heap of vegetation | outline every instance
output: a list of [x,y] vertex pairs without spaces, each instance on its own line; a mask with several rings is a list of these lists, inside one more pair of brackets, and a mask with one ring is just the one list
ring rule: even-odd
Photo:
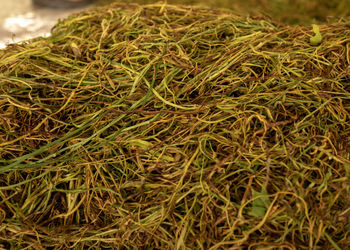
[[[282,22],[286,24],[297,24],[308,25],[314,22],[325,23],[330,20],[336,20],[340,18],[349,17],[350,15],[350,0],[234,0],[236,1],[228,0],[218,0],[214,1],[210,0],[167,0],[168,3],[173,4],[188,4],[212,7],[215,8],[224,8],[232,10],[241,15],[245,15],[249,14],[254,16],[262,14],[268,16],[276,21]],[[123,2],[128,3],[150,4],[156,2],[153,0],[123,0]],[[96,4],[99,5],[105,5],[116,1],[118,0],[98,0]]]
[[230,248],[235,249],[315,249],[319,247],[341,249],[350,245],[350,181],[350,20],[325,25],[291,27],[259,18],[250,18],[235,15],[228,11],[199,7],[159,4],[141,6],[134,4],[115,4],[76,14],[58,23],[49,38],[38,38],[23,44],[14,44],[0,52],[0,241],[3,248],[64,249],[70,247],[80,249],[99,248],[214,249]]

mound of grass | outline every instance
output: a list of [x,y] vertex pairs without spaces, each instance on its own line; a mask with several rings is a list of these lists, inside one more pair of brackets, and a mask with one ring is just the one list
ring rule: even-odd
[[38,38],[24,44],[15,44],[0,52],[0,243],[3,248],[64,249],[102,248],[209,249],[304,249],[329,248],[342,249],[350,245],[350,181],[350,28],[350,20],[345,20],[329,25],[291,27],[263,19],[238,16],[229,11],[187,6],[159,4],[141,6],[134,4],[116,4],[82,12],[58,23],[49,38]]
[[[350,17],[350,0],[234,0],[236,1],[228,0],[218,0],[214,1],[210,0],[167,0],[168,3],[175,4],[188,4],[213,7],[214,8],[223,8],[230,9],[241,15],[260,15],[262,14],[268,16],[276,21],[279,21],[288,24],[294,24],[308,25],[314,22],[325,23],[330,20],[335,20],[339,18]],[[153,0],[125,0],[122,2],[131,3],[148,4],[156,2]],[[118,0],[97,0],[96,5],[105,5],[116,1]]]

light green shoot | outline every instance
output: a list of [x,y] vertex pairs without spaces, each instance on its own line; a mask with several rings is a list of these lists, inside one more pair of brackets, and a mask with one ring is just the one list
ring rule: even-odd
[[311,45],[319,45],[322,41],[322,36],[319,30],[319,27],[315,24],[312,25],[313,29],[313,30],[315,34],[314,36],[310,38],[310,41]]

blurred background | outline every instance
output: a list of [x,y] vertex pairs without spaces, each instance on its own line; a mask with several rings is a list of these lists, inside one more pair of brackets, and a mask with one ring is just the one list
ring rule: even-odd
[[50,30],[56,23],[60,19],[64,18],[73,13],[82,10],[91,6],[93,0],[0,0],[0,49],[6,47],[6,44],[25,40],[39,36],[46,36],[50,34]]
[[[75,12],[80,11],[93,5],[100,6],[109,4],[117,0],[0,0],[0,48],[6,47],[6,44],[21,41],[39,36],[46,36],[50,34],[50,30],[59,19],[62,19]],[[166,0],[170,4],[192,4],[220,8],[224,8],[234,10],[237,14],[248,15],[264,15],[273,20],[291,25],[309,25],[314,22],[317,23],[332,22],[350,15],[350,0]],[[159,2],[154,0],[120,0],[118,2],[147,4],[157,2]]]

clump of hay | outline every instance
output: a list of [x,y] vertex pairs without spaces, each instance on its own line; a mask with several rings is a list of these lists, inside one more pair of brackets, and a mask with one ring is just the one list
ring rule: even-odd
[[[241,15],[266,15],[270,17],[274,20],[284,22],[282,23],[309,25],[316,21],[324,23],[330,20],[334,20],[350,16],[350,0],[234,0],[236,1],[228,0],[218,0],[214,1],[210,0],[167,0],[168,3],[173,4],[188,4],[213,7],[214,8],[223,8],[230,9]],[[140,4],[154,3],[154,0],[125,0],[122,2],[131,3],[129,2],[135,3],[136,2]],[[95,5],[104,5],[108,3],[116,2],[118,0],[97,0]]]
[[308,249],[320,247],[341,249],[350,244],[349,232],[350,118],[350,21],[318,26],[323,39],[319,45],[310,45],[310,38],[315,35],[311,27],[290,27],[259,18],[236,16],[230,12],[198,7],[160,4],[149,5],[115,4],[111,6],[80,13],[58,23],[49,38],[38,38],[24,44],[15,44],[0,52],[0,223],[0,240],[4,248],[42,248],[93,247],[177,249],[265,248]]

